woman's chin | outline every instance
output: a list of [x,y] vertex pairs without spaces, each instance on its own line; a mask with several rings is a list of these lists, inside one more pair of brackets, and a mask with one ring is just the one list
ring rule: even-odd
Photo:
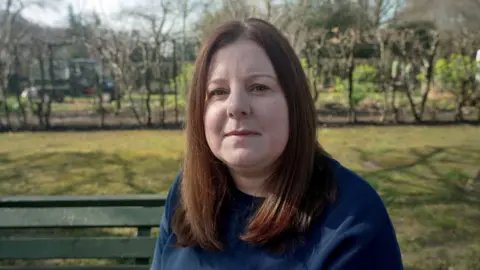
[[259,166],[262,162],[262,157],[257,154],[252,152],[248,153],[243,152],[243,153],[230,154],[229,156],[224,158],[224,161],[228,167],[231,167],[232,169],[237,168],[254,168]]

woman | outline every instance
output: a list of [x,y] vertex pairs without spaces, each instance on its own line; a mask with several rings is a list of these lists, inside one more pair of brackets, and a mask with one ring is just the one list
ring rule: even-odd
[[187,104],[186,145],[183,168],[169,192],[160,226],[160,233],[155,249],[151,270],[204,269],[376,269],[402,269],[401,255],[392,224],[382,201],[378,195],[365,181],[330,157],[317,142],[315,108],[301,64],[290,45],[273,25],[258,19],[249,19],[245,21],[233,21],[220,26],[203,46],[197,60]]

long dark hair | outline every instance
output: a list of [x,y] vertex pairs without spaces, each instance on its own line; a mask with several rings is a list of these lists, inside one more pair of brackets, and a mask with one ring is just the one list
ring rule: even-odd
[[219,161],[210,150],[205,137],[204,122],[206,87],[209,67],[213,56],[219,49],[240,39],[252,40],[264,49],[273,65],[287,102],[289,117],[289,138],[284,152],[279,159],[276,170],[266,183],[268,194],[251,220],[241,238],[246,241],[276,250],[281,248],[293,233],[306,232],[316,217],[320,216],[326,205],[334,199],[336,189],[326,153],[317,141],[316,126],[316,113],[308,82],[299,60],[286,38],[272,24],[259,19],[252,18],[242,21],[231,21],[219,26],[204,44],[196,60],[195,69],[188,95],[185,129],[186,137],[182,178],[180,192],[181,199],[173,217],[172,228],[177,238],[177,246],[190,246],[197,245],[210,250],[221,250],[223,246],[218,235],[218,221],[228,198],[228,186],[229,174],[226,166]]

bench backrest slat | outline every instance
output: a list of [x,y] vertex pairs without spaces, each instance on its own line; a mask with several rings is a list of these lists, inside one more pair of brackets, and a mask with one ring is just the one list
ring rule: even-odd
[[63,207],[61,208],[0,208],[0,228],[54,228],[97,227],[134,227],[145,226],[158,227],[161,215],[163,211],[163,207],[88,207],[84,208],[80,207]]
[[[151,235],[151,228],[158,227],[165,203],[165,197],[153,194],[146,195],[68,196],[0,196],[0,270],[145,270],[149,269],[148,261],[153,254],[156,238]],[[22,229],[91,228],[95,227],[137,228],[136,237],[121,236],[101,237],[91,237],[78,235],[65,237],[54,233],[50,236],[32,236],[22,235]],[[132,264],[110,265],[53,265],[49,264],[35,265],[5,265],[1,260],[7,260],[66,259],[107,259],[132,258]],[[14,230],[14,235],[21,235],[21,238],[12,236],[10,230]]]
[[145,194],[140,194],[136,195],[66,195],[26,196],[22,195],[14,196],[0,196],[0,207],[37,207],[41,208],[56,207],[75,207],[79,206],[84,207],[94,207],[117,206],[163,206],[165,202],[166,198],[165,196]]
[[125,237],[102,237],[72,238],[24,238],[18,239],[0,238],[0,259],[51,259],[55,258],[64,259],[104,259],[127,258],[148,258],[152,255],[156,241],[156,237],[139,237],[135,238]]
[[149,266],[141,265],[135,266],[137,265],[120,265],[116,266],[0,266],[0,270],[150,270]]

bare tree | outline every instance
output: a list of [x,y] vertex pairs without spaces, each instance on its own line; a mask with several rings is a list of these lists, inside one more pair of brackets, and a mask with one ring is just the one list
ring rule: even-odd
[[335,58],[339,58],[343,60],[344,75],[347,79],[348,85],[347,83],[348,97],[349,108],[348,117],[350,122],[357,123],[357,116],[355,108],[355,103],[353,98],[354,88],[353,74],[355,69],[355,52],[361,42],[363,42],[362,33],[358,30],[350,28],[343,32],[341,32],[335,29],[333,32],[336,35],[330,40],[331,54]]
[[71,46],[72,42],[68,40],[62,41],[46,41],[40,38],[35,38],[29,48],[29,53],[33,60],[39,68],[40,76],[39,81],[38,78],[33,83],[40,82],[40,88],[37,92],[38,96],[34,97],[27,95],[30,105],[31,111],[37,115],[40,127],[48,129],[51,128],[51,117],[53,101],[56,100],[63,99],[64,95],[63,90],[58,88],[60,78],[57,78],[55,71],[57,66],[57,57],[58,51],[67,46]]
[[[141,118],[132,95],[136,87],[136,81],[138,77],[138,66],[131,60],[135,49],[139,47],[139,35],[134,31],[122,31],[107,30],[101,37],[97,37],[98,39],[102,39],[102,53],[106,63],[112,71],[112,74],[115,81],[120,83],[118,85],[121,95],[127,94],[130,102],[132,111],[137,121],[140,125],[143,125],[143,121]],[[117,98],[116,113],[117,115],[121,108],[121,99]]]
[[4,4],[3,8],[4,12],[0,27],[0,57],[1,87],[3,108],[5,115],[7,128],[12,126],[10,115],[10,111],[8,97],[8,85],[9,77],[12,71],[12,59],[11,55],[13,51],[14,45],[13,25],[23,9],[23,6],[17,7],[16,2],[12,0],[7,0]]
[[125,14],[133,17],[146,23],[149,27],[144,30],[140,48],[142,52],[143,60],[142,75],[144,79],[143,85],[147,91],[145,100],[146,114],[146,126],[153,126],[151,101],[153,93],[155,92],[153,83],[156,83],[157,90],[161,95],[161,123],[164,124],[166,118],[165,109],[166,95],[165,90],[169,80],[162,77],[161,69],[165,67],[164,59],[166,44],[169,40],[169,35],[175,22],[167,23],[169,18],[173,20],[172,14],[175,7],[172,1],[166,0],[161,0],[156,8],[150,7],[149,11],[143,10],[138,7],[134,9],[124,11]]
[[46,48],[45,44],[39,40],[34,40],[37,41],[32,44],[32,54],[37,61],[39,67],[40,75],[40,82],[39,101],[32,99],[29,95],[29,99],[32,111],[37,115],[39,124],[42,128],[45,125],[44,112],[45,95],[44,94],[46,91],[46,80],[47,76],[45,68]]
[[[420,117],[415,109],[415,105],[413,96],[417,83],[416,75],[417,73],[418,63],[416,60],[417,55],[414,50],[417,45],[417,41],[415,38],[415,31],[412,29],[404,29],[402,30],[398,30],[394,40],[395,47],[397,52],[397,56],[394,63],[393,73],[394,81],[394,90],[392,100],[392,107],[395,106],[395,95],[397,90],[403,91],[406,95],[408,99],[412,113],[416,121],[420,121]],[[396,122],[398,122],[398,114],[396,114]]]
[[[377,71],[378,69],[377,83],[381,92],[383,93],[383,104],[382,111],[380,119],[381,122],[385,122],[387,119],[387,115],[392,110],[395,115],[395,119],[399,120],[398,119],[398,110],[395,103],[394,98],[394,88],[392,77],[392,63],[393,65],[392,48],[393,38],[397,32],[389,29],[377,29],[371,34],[374,34],[380,51],[380,59],[376,63]],[[389,104],[390,96],[392,97],[393,101],[391,104]]]
[[56,1],[34,0],[5,0],[0,8],[2,11],[2,16],[0,22],[0,44],[1,88],[3,104],[3,109],[5,114],[7,126],[11,126],[10,110],[8,101],[9,93],[9,86],[16,85],[16,93],[18,105],[20,109],[23,124],[26,124],[27,120],[26,112],[20,99],[20,88],[18,80],[20,65],[20,61],[19,57],[21,53],[20,50],[24,49],[24,41],[27,34],[27,29],[22,28],[21,19],[22,12],[28,8],[35,7],[46,9]]
[[309,34],[309,30],[306,26],[311,14],[310,8],[311,8],[309,1],[284,1],[282,5],[277,7],[275,10],[276,15],[274,18],[273,22],[285,35],[294,49],[297,54],[300,54],[301,51]]
[[327,44],[327,38],[329,31],[326,29],[315,29],[310,32],[309,38],[306,40],[303,52],[303,56],[304,54],[306,60],[307,68],[311,70],[313,74],[309,74],[313,97],[316,103],[318,101],[320,90],[318,86],[319,83],[325,83],[323,82],[318,82],[316,78],[327,76],[326,72],[329,70],[328,65],[328,61],[321,54],[325,52],[325,48]]
[[[106,39],[101,37],[108,32],[101,27],[98,19],[97,18],[93,31],[93,35],[89,37],[85,37],[85,40],[81,40],[86,43],[85,44],[89,50],[89,54],[99,62],[101,67],[101,74],[97,74],[95,81],[95,85],[98,101],[98,111],[100,115],[100,127],[105,127],[105,119],[107,111],[104,105],[104,88],[107,69],[106,54],[107,56],[107,44]],[[110,93],[110,99],[112,99],[115,93]],[[117,94],[116,99],[119,103],[120,98]],[[94,17],[99,16],[95,14]]]
[[244,19],[252,15],[255,9],[245,1],[223,0],[213,1],[208,5],[203,6],[204,9],[202,13],[201,17],[196,24],[196,30],[198,38],[201,41],[205,40],[218,25],[227,21],[234,19]]
[[478,64],[474,61],[476,52],[480,47],[480,32],[475,32],[469,31],[465,28],[452,36],[452,42],[455,52],[461,57],[461,61],[457,61],[460,66],[460,71],[463,76],[457,76],[460,80],[460,88],[458,91],[454,91],[457,101],[455,111],[455,120],[460,121],[464,120],[464,116],[463,109],[467,102],[478,95],[479,89],[476,77],[480,72]]
[[480,16],[477,15],[480,13],[480,4],[478,0],[464,0],[460,1],[450,0],[404,0],[405,4],[398,14],[397,19],[404,21],[430,21],[435,23],[439,30],[451,31],[455,32],[459,27],[475,31],[480,23]]
[[419,44],[419,58],[421,62],[423,70],[423,73],[425,80],[422,91],[419,111],[418,116],[421,121],[423,120],[428,96],[430,92],[434,74],[434,69],[436,56],[439,45],[439,32],[432,30],[427,33],[427,37],[431,40],[426,44]]
[[395,15],[401,7],[401,0],[376,0],[372,1],[363,1],[367,3],[363,6],[371,17],[374,26],[377,27],[383,24],[388,22],[395,17]]
[[[187,36],[187,21],[193,12],[197,12],[203,8],[204,9],[208,7],[210,1],[198,0],[184,0],[178,1],[179,7],[175,9],[180,12],[182,19],[182,29],[181,34],[182,38],[181,49],[181,58],[180,67],[183,71],[186,65],[185,56],[186,58]],[[178,83],[176,77],[174,80],[175,102],[175,122],[177,125],[179,120],[178,89]],[[186,86],[188,81],[187,74],[186,72],[182,72],[183,75],[181,79],[182,81],[182,85]],[[174,55],[173,59],[176,59],[177,45],[178,43],[173,38],[173,49]],[[173,75],[177,73],[177,64],[175,60],[174,65]],[[188,91],[184,91],[185,93]]]
[[[404,91],[407,97],[414,120],[420,122],[424,120],[424,114],[433,79],[435,60],[439,44],[439,33],[434,30],[418,31],[415,29],[398,29],[393,40],[399,56],[398,62],[400,70],[399,85]],[[420,101],[418,105],[414,98],[416,89],[421,87]],[[417,75],[422,75],[423,80],[419,81]]]

